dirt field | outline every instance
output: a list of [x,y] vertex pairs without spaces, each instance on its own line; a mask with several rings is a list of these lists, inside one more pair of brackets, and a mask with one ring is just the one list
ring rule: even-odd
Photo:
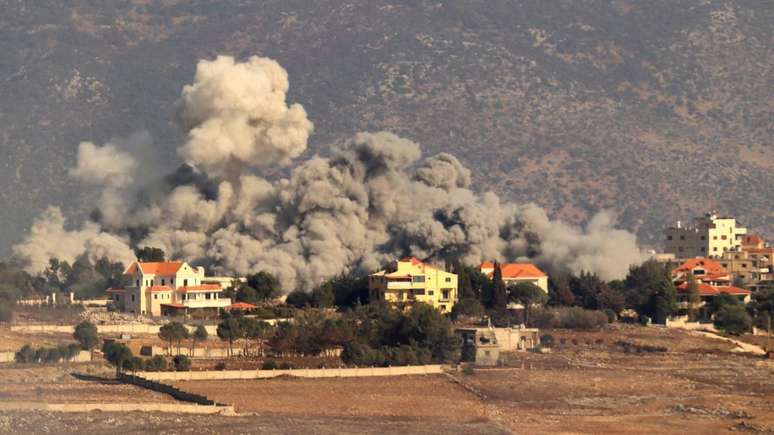
[[[384,378],[334,379],[280,379],[245,381],[198,381],[177,383],[179,387],[235,406],[241,416],[181,416],[152,413],[115,414],[111,413],[59,414],[35,412],[0,414],[0,433],[41,432],[40,424],[52,432],[122,433],[127,432],[207,433],[239,432],[246,433],[513,433],[640,433],[644,434],[757,432],[774,434],[774,361],[732,352],[736,345],[687,331],[629,326],[621,326],[597,332],[546,331],[555,338],[551,354],[517,353],[508,355],[505,367],[476,369],[473,374],[451,373],[452,379],[446,375]],[[8,397],[30,400],[56,398],[122,400],[172,400],[149,392],[64,378],[68,371],[42,367],[25,372],[0,371],[0,390]],[[18,378],[27,379],[25,388],[6,380]]]
[[107,365],[86,363],[87,364],[61,364],[13,366],[0,368],[0,401],[62,403],[99,403],[103,402],[124,403],[175,403],[174,399],[167,395],[128,385],[108,381],[90,380],[80,380],[73,376],[73,372],[81,373],[100,378],[108,377],[115,372]]
[[12,332],[8,326],[0,326],[0,351],[17,351],[26,344],[30,344],[34,347],[39,347],[44,346],[51,347],[63,344],[75,343],[72,334],[62,333],[26,333]]

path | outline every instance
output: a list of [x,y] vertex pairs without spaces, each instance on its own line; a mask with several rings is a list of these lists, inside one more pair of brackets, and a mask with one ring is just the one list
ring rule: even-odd
[[737,352],[752,353],[758,355],[766,355],[766,351],[762,347],[727,337],[721,336],[717,334],[709,332],[699,331],[691,331],[691,333],[702,335],[706,337],[711,338],[723,340],[732,343],[737,347],[732,351]]

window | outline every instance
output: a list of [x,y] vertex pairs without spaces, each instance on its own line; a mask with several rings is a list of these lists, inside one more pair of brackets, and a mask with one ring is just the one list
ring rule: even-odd
[[717,240],[717,236],[713,236],[713,240]]
[[747,268],[747,264],[746,263],[742,263],[741,266],[743,268]]
[[701,240],[706,240],[706,237],[705,236],[701,236],[700,239]]
[[713,247],[713,251],[715,252],[719,249],[717,247]]
[[184,279],[183,286],[187,286],[188,284],[188,280],[186,279]]
[[131,301],[134,302],[135,300],[135,296],[133,295],[131,295]]
[[165,285],[165,279],[162,278],[161,281],[161,285]]
[[434,291],[433,290],[429,290],[428,293],[429,296],[433,296],[434,295]]
[[701,247],[700,250],[701,252],[705,252],[706,250],[706,248],[705,247]]
[[419,275],[417,276],[413,276],[412,278],[412,282],[419,283],[425,282],[425,278],[423,275]]
[[680,236],[680,240],[685,240],[685,236]]
[[447,300],[449,299],[449,290],[442,290],[442,299]]
[[136,281],[136,286],[139,287],[140,285],[140,281],[138,278]]
[[667,240],[673,240],[673,236],[669,235],[667,236]]
[[208,300],[212,299],[211,298],[211,293],[206,293],[205,295],[205,299]]
[[678,246],[678,251],[680,252],[684,252],[682,251],[684,250],[682,246],[680,246],[679,248]]
[[154,300],[157,300],[158,298],[158,294],[154,294]]
[[727,236],[726,235],[722,235],[721,238],[723,240],[727,240]]
[[446,283],[451,282],[451,277],[446,277],[445,280]]
[[416,289],[412,289],[412,293],[415,295],[424,295],[426,290],[418,288]]

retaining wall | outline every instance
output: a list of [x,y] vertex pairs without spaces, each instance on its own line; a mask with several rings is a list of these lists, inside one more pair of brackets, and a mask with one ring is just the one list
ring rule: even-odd
[[55,412],[88,412],[92,411],[113,412],[133,412],[137,411],[146,412],[161,412],[176,413],[199,414],[233,414],[234,410],[233,406],[204,406],[192,404],[157,403],[60,403],[56,404],[39,402],[0,402],[0,411],[20,411],[37,410]]
[[[91,352],[85,350],[81,351],[72,358],[68,360],[64,360],[60,362],[87,362],[91,361]],[[15,362],[15,356],[16,352],[8,351],[10,352],[0,352],[0,363],[6,363]]]
[[119,376],[119,380],[123,382],[128,383],[158,392],[167,394],[178,400],[193,403],[198,405],[217,406],[226,406],[228,405],[219,404],[214,401],[209,399],[205,396],[187,392],[163,383],[153,381],[141,376],[122,373]]
[[290,376],[306,378],[362,377],[398,376],[403,375],[419,375],[438,374],[442,373],[442,365],[422,365],[420,366],[380,367],[366,368],[340,368],[306,369],[264,370],[238,370],[204,371],[166,372],[137,372],[136,374],[147,380],[160,381],[208,380],[264,379],[282,376]]
[[[126,324],[96,324],[98,333],[111,333],[158,334],[161,325],[134,323],[128,323]],[[14,332],[28,333],[43,332],[50,332],[73,333],[75,326],[73,325],[39,324],[28,324],[26,325],[11,325],[10,329]],[[216,336],[217,332],[217,325],[203,325],[210,336]],[[266,322],[273,325],[279,322],[286,322],[290,319],[265,319]],[[196,329],[197,325],[185,325],[191,334]]]

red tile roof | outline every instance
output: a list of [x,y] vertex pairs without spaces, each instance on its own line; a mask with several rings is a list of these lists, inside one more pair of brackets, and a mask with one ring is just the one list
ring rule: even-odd
[[241,302],[235,302],[237,303],[232,303],[229,308],[234,309],[243,309],[241,310],[248,309],[253,309],[257,307],[258,306],[249,303]]
[[176,291],[183,292],[209,291],[221,291],[222,289],[220,285],[214,284],[201,284],[203,285],[189,286],[182,286],[177,288]]
[[152,292],[163,292],[172,291],[172,288],[168,286],[164,285],[163,286],[159,285],[156,285],[152,286],[146,287],[146,290]]
[[[730,286],[714,286],[703,283],[698,283],[698,293],[702,296],[715,296],[723,293],[727,293],[731,295],[751,295],[750,291],[736,287]],[[677,291],[684,294],[688,293],[688,285],[686,282],[676,286]]]
[[696,268],[703,268],[707,274],[727,274],[727,271],[716,261],[710,259],[698,257],[700,258],[692,258],[687,260],[671,272],[674,274],[681,272],[688,272],[693,270]]
[[[503,279],[517,279],[524,278],[524,279],[545,277],[547,275],[533,264],[529,263],[505,263],[500,265]],[[494,269],[494,264],[490,262],[485,262],[480,265],[479,270]],[[486,274],[491,278],[493,274],[493,271]]]
[[106,290],[106,292],[111,293],[121,293],[125,292],[125,289],[123,288],[110,288]]
[[154,262],[141,262],[135,261],[128,267],[124,273],[124,275],[130,275],[136,273],[138,269],[144,274],[165,275],[175,275],[180,268],[185,263],[176,261]]
[[764,243],[764,240],[759,236],[755,234],[749,234],[744,237],[742,243],[744,245],[760,245]]

